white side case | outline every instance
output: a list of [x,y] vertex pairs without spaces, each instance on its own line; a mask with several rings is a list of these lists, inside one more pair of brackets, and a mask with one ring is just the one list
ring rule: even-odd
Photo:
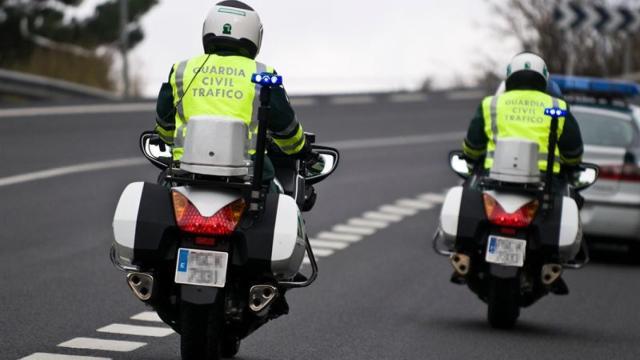
[[279,198],[275,225],[273,242],[271,260],[271,268],[274,275],[279,279],[286,280],[291,278],[296,275],[302,263],[305,252],[305,240],[306,234],[303,220],[295,200],[289,196],[281,194]]
[[463,189],[462,185],[450,189],[447,193],[441,210],[440,219],[440,230],[441,234],[444,238],[444,243],[448,249],[454,249],[457,234],[459,217],[462,199]]
[[138,216],[139,206],[141,201],[144,182],[136,182],[128,185],[121,194],[115,213],[113,223],[113,229],[117,256],[120,263],[124,265],[130,265],[133,259],[135,242],[135,238]]

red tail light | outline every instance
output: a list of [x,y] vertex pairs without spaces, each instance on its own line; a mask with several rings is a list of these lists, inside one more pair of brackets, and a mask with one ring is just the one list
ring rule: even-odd
[[245,203],[243,199],[240,199],[231,203],[220,210],[212,216],[208,217],[202,216],[195,206],[183,195],[177,191],[173,191],[172,194],[175,216],[178,227],[184,232],[201,235],[218,236],[231,235],[236,228],[245,209]]
[[640,182],[640,168],[635,164],[626,164],[622,165],[605,165],[600,167],[599,179],[613,180],[618,181],[623,181]]
[[533,220],[539,207],[539,202],[535,200],[525,205],[513,213],[507,213],[494,198],[487,194],[483,194],[485,211],[490,222],[495,225],[513,228],[523,228],[529,226]]

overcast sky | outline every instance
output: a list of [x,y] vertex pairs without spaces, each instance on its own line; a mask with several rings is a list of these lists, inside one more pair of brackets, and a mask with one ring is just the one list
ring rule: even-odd
[[[320,1],[298,0],[245,0],[261,14],[265,30],[262,50],[258,58],[276,68],[285,78],[285,85],[290,93],[341,92],[377,90],[396,90],[417,88],[427,76],[434,79],[439,87],[470,78],[489,58],[505,64],[517,49],[512,41],[495,38],[495,34],[489,27],[494,20],[485,0],[326,0]],[[203,19],[215,0],[160,0],[160,4],[144,17],[143,22],[146,38],[131,54],[132,69],[144,82],[145,95],[155,95],[161,82],[165,80],[173,63],[202,53],[201,32]],[[86,11],[102,0],[86,0],[82,11]]]

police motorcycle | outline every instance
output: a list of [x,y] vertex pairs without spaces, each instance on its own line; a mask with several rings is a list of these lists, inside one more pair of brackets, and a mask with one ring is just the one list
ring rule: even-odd
[[488,305],[487,317],[491,327],[506,329],[515,327],[521,308],[530,306],[547,294],[567,295],[568,288],[561,276],[564,269],[580,269],[589,262],[587,245],[582,240],[582,228],[576,194],[595,183],[599,172],[597,165],[582,163],[577,171],[566,175],[566,182],[561,186],[554,182],[553,168],[557,138],[558,118],[566,115],[566,110],[545,109],[545,115],[552,117],[546,175],[542,178],[538,167],[539,151],[537,143],[517,138],[498,140],[494,156],[494,164],[487,175],[483,169],[471,170],[461,150],[450,153],[450,165],[454,172],[464,179],[463,185],[451,188],[446,195],[441,211],[439,226],[433,238],[433,249],[439,254],[449,257],[454,272],[451,279],[454,283],[466,286]]
[[[264,157],[258,155],[253,162],[246,152],[248,145],[247,126],[241,121],[220,117],[203,116],[190,118],[184,146],[185,151],[178,169],[172,162],[170,152],[154,133],[142,133],[140,144],[143,154],[153,164],[164,171],[161,184],[137,182],[128,185],[121,195],[113,221],[115,239],[111,252],[111,259],[115,266],[125,272],[127,284],[137,299],[153,308],[162,320],[180,334],[182,359],[208,359],[231,358],[238,352],[241,340],[269,321],[287,313],[289,309],[283,295],[287,290],[309,286],[316,278],[318,268],[305,229],[300,208],[310,208],[307,188],[327,178],[338,166],[340,153],[336,149],[315,145],[311,146],[318,159],[311,167],[302,160],[292,159],[269,149],[269,156],[276,168],[280,191],[275,191],[263,182]],[[256,154],[264,154],[269,145],[267,129],[271,88],[282,84],[282,77],[266,73],[253,75],[252,81],[261,86]],[[301,271],[305,254],[310,264],[310,270]],[[315,142],[314,136],[308,133],[306,141]]]

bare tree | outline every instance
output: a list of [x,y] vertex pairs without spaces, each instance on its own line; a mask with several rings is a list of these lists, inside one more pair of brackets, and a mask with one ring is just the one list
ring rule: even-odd
[[[502,22],[496,25],[496,32],[503,37],[515,37],[520,44],[523,51],[532,51],[538,53],[546,59],[551,72],[560,73],[567,73],[570,66],[576,75],[604,76],[615,77],[623,75],[625,71],[625,58],[627,50],[631,51],[629,59],[632,71],[640,69],[640,34],[626,34],[622,33],[602,34],[593,29],[586,29],[576,32],[568,32],[559,28],[554,18],[554,10],[559,2],[555,0],[487,0]],[[614,6],[626,5],[632,7],[638,7],[638,2],[630,0],[573,0],[577,3],[587,3]],[[573,64],[568,60],[574,58]]]

